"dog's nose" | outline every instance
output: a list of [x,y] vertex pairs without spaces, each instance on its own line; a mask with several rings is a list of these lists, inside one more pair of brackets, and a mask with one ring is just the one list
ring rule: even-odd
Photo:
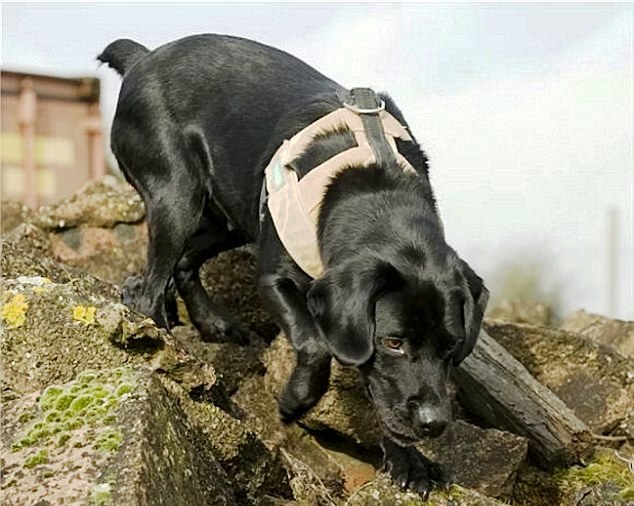
[[424,406],[418,406],[415,410],[415,422],[419,433],[424,436],[429,437],[436,437],[442,434],[449,422],[449,415],[446,409],[443,409],[438,406],[422,405]]

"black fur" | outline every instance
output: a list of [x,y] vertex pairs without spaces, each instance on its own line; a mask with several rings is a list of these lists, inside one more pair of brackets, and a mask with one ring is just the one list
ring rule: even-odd
[[[410,175],[391,162],[381,166],[353,167],[334,178],[327,191],[319,218],[318,239],[326,274],[312,281],[285,252],[267,213],[259,220],[259,196],[265,167],[281,143],[317,119],[341,106],[340,97],[346,90],[301,61],[281,51],[250,41],[229,36],[199,35],[173,42],[151,52],[131,41],[113,41],[99,58],[124,76],[112,133],[112,148],[127,179],[139,191],[146,205],[149,231],[148,266],[142,282],[130,285],[128,302],[163,326],[167,326],[166,290],[172,276],[194,323],[205,340],[247,342],[245,331],[221,308],[212,305],[197,276],[201,264],[221,251],[249,242],[257,242],[259,291],[296,350],[297,364],[278,401],[283,419],[293,421],[313,406],[327,389],[331,357],[359,368],[383,426],[386,469],[403,485],[426,493],[434,482],[442,481],[440,472],[410,446],[416,439],[441,433],[450,418],[446,389],[448,370],[467,356],[475,344],[488,296],[481,279],[447,246],[428,178],[427,159],[416,142],[398,142],[398,149],[418,172]],[[318,137],[293,167],[301,176],[329,157],[354,145],[354,137],[345,129]],[[387,110],[406,126],[401,113],[387,95],[383,97]]]

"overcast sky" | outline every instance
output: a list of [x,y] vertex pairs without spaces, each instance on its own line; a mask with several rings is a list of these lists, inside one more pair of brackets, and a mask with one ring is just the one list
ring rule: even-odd
[[198,4],[183,5],[67,4],[2,4],[2,63],[5,68],[41,71],[62,75],[97,75],[102,78],[104,115],[108,123],[114,110],[120,80],[107,68],[98,69],[94,58],[113,38],[130,37],[151,48],[192,33],[217,32],[251,38],[289,51],[345,86],[369,86],[389,92],[399,105],[431,161],[431,173],[449,243],[493,285],[501,268],[510,263],[542,262],[546,288],[560,288],[565,312],[579,308],[607,314],[607,211],[612,206],[619,211],[619,303],[613,315],[634,320],[633,245],[632,63],[633,7],[627,4]]

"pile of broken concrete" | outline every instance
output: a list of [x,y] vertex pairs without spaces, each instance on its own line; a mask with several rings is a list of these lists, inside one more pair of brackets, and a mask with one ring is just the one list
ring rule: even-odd
[[[223,254],[204,265],[203,276],[210,295],[230,308],[261,340],[251,347],[202,342],[179,305],[182,324],[168,333],[121,304],[120,282],[143,269],[147,238],[142,201],[132,189],[112,178],[96,183],[55,205],[33,210],[5,201],[2,208],[2,409],[1,444],[3,505],[81,505],[411,505],[424,504],[420,496],[398,489],[380,470],[379,431],[354,371],[335,366],[328,395],[296,425],[284,426],[278,419],[275,396],[291,369],[294,357],[286,341],[260,306],[254,283],[254,256],[247,247]],[[494,505],[508,503],[530,506],[634,504],[634,485],[632,439],[634,435],[634,325],[578,311],[556,327],[545,322],[520,323],[505,315],[485,321],[486,332],[512,355],[540,384],[554,393],[593,437],[585,443],[582,461],[546,465],[525,433],[471,405],[457,387],[456,419],[441,437],[419,445],[424,454],[451,469],[457,485],[431,493],[428,505]]]

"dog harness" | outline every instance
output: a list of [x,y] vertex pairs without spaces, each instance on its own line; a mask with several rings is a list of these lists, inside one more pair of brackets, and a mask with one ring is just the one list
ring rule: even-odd
[[[320,207],[329,184],[338,173],[348,168],[395,161],[405,171],[416,172],[411,164],[398,152],[395,139],[413,140],[405,127],[386,111],[384,102],[379,100],[372,90],[365,88],[353,88],[343,103],[343,107],[332,112],[314,122],[289,139],[284,140],[266,168],[262,192],[261,215],[265,198],[276,231],[287,252],[304,272],[315,279],[321,276],[324,270],[317,239],[317,226]],[[300,179],[291,165],[306,149],[317,135],[348,128],[355,138],[357,145],[337,154],[311,170]]]

